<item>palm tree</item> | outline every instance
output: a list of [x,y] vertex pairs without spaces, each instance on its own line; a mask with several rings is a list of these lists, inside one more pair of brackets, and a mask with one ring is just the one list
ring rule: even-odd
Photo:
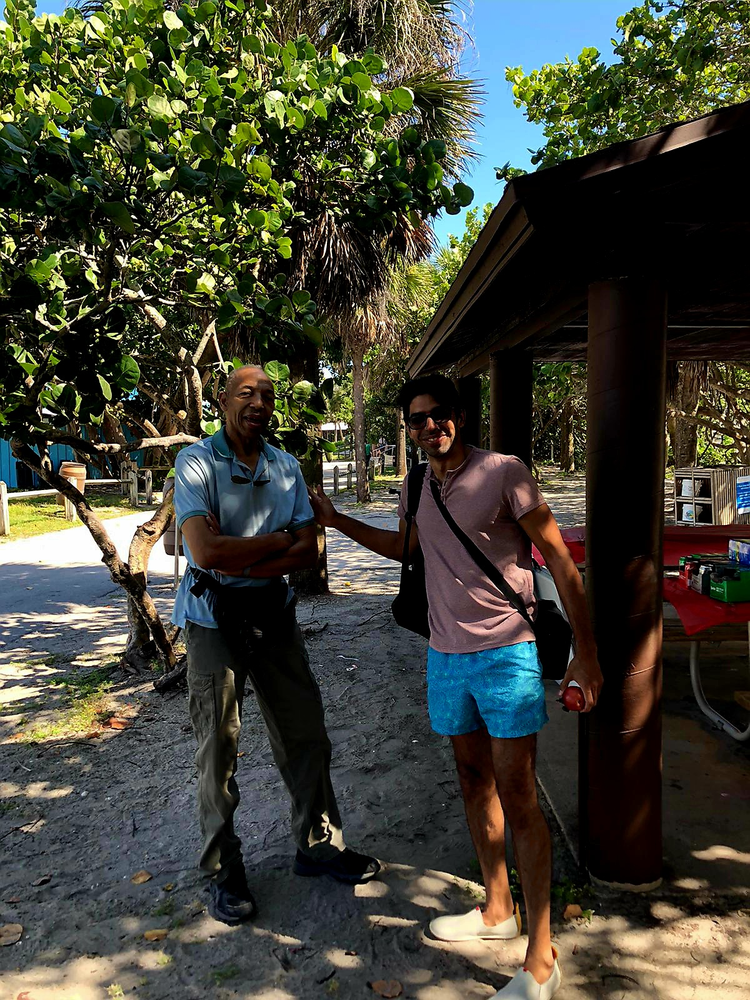
[[[467,5],[460,0],[286,0],[278,5],[276,31],[281,42],[307,34],[322,52],[334,46],[355,57],[372,48],[387,62],[380,84],[384,90],[405,86],[414,93],[412,120],[422,126],[427,134],[446,143],[445,174],[455,180],[476,157],[474,142],[482,91],[476,82],[461,75],[460,58],[469,38],[463,26]],[[381,237],[362,234],[353,226],[336,220],[323,206],[301,236],[292,263],[292,281],[312,291],[327,327],[341,336],[353,367],[358,500],[370,499],[364,459],[364,358],[370,345],[392,339],[387,297],[394,286],[393,269],[400,263],[407,266],[427,257],[434,248],[434,237],[428,224],[414,227],[405,216],[391,233]],[[318,352],[310,345],[296,358],[295,375],[317,381]],[[405,118],[398,118],[397,127],[402,129]]]
[[[423,263],[408,264],[403,260],[392,263],[385,289],[366,298],[360,306],[329,324],[329,336],[341,338],[352,364],[352,380],[354,439],[357,476],[357,497],[360,502],[368,502],[370,497],[365,460],[365,384],[368,366],[365,359],[375,344],[379,348],[372,366],[375,381],[392,381],[394,354],[399,361],[408,352],[408,333],[414,312],[424,312],[434,297],[434,285],[429,267]],[[401,441],[401,451],[404,455],[405,441]],[[399,434],[404,421],[399,421]]]

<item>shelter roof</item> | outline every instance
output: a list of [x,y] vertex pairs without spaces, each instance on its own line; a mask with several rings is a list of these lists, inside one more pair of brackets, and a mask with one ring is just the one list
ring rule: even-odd
[[591,282],[621,277],[658,277],[668,288],[668,358],[675,359],[750,361],[750,191],[746,171],[750,156],[750,102],[745,102],[555,166],[511,181],[409,361],[410,375],[456,366],[463,375],[485,368],[492,352],[518,346],[530,350],[536,360],[585,360],[587,335],[587,289]]

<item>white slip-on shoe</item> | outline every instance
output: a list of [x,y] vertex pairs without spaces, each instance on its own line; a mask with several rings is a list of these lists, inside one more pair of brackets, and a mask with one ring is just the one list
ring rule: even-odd
[[562,979],[557,950],[553,948],[554,962],[552,973],[545,983],[539,984],[531,973],[524,968],[520,968],[511,981],[491,998],[491,1000],[550,1000],[560,987]]
[[513,915],[498,925],[488,926],[484,923],[481,907],[477,906],[466,914],[441,916],[430,922],[429,929],[433,936],[440,940],[454,942],[459,942],[484,939],[491,940],[508,940],[518,937],[521,931],[521,918],[519,908],[515,903]]

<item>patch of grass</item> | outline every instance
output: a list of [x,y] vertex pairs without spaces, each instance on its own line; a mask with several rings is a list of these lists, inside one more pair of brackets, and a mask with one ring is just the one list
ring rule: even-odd
[[91,730],[101,719],[109,714],[109,697],[108,692],[113,683],[108,678],[117,665],[115,661],[97,669],[73,672],[52,680],[50,684],[63,687],[66,707],[57,711],[51,720],[26,731],[23,735],[23,742],[38,742],[52,738],[71,736]]
[[18,803],[9,799],[4,800],[0,800],[0,815],[4,815],[10,813],[18,808]]
[[22,701],[10,702],[0,707],[0,717],[11,716],[15,715],[21,712],[33,711],[39,709],[43,704],[43,699],[37,698]]
[[590,884],[576,883],[569,879],[566,879],[559,883],[554,883],[551,890],[552,898],[559,900],[563,908],[569,904],[577,904],[581,906],[582,910],[582,916],[590,922],[592,919],[594,911],[590,908],[586,908],[583,904],[584,899],[589,896],[594,892],[593,888]]
[[107,993],[109,997],[114,998],[120,998],[124,997],[124,991],[121,985],[117,983],[112,983],[107,988]]
[[211,972],[210,976],[218,987],[224,982],[239,975],[241,971],[239,967],[231,965],[233,966],[228,966],[223,969],[216,969]]
[[109,677],[118,665],[116,661],[111,661],[98,668],[87,670],[78,670],[59,677],[52,678],[49,682],[52,686],[64,687],[68,696],[73,699],[85,698],[92,694],[101,693],[109,689],[112,685]]
[[167,899],[152,910],[152,916],[172,915],[175,908],[174,900],[170,899]]
[[[72,524],[65,519],[64,508],[58,505],[54,496],[48,496],[17,500],[10,500],[9,507],[11,534],[7,536],[0,536],[0,544],[17,539],[31,537],[76,526],[80,526],[81,522],[77,520]],[[130,505],[128,497],[122,497],[116,490],[94,489],[88,488],[85,494],[87,499],[99,518],[106,519],[125,515],[136,510]],[[155,505],[151,505],[148,509],[155,509]]]
[[161,951],[156,957],[156,964],[160,966],[167,966],[173,962],[173,957]]

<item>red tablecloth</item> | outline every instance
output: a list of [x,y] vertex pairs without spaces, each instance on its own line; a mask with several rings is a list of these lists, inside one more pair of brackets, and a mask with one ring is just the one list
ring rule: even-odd
[[[687,635],[693,635],[707,628],[750,621],[750,602],[728,604],[697,593],[675,578],[664,577],[663,598],[675,608]],[[750,525],[728,525],[694,528],[690,527],[666,526],[664,541],[664,567],[678,566],[680,556],[700,552],[727,552],[729,538],[750,538]],[[562,529],[562,536],[576,564],[585,564],[585,527]],[[534,553],[538,561],[543,561],[535,548]]]

